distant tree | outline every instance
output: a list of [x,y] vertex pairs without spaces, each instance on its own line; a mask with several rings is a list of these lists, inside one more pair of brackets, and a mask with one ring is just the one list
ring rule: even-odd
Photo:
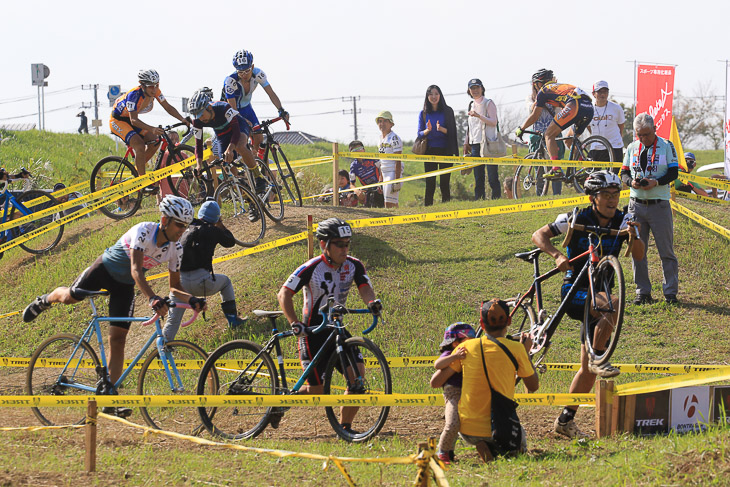
[[468,124],[468,116],[465,110],[461,110],[455,114],[455,118],[457,131],[457,141],[460,148],[463,144],[466,133]]
[[715,150],[720,149],[724,143],[722,107],[720,102],[721,97],[712,94],[712,87],[710,82],[699,82],[694,91],[694,96],[684,96],[680,91],[676,92],[673,104],[673,114],[683,146],[704,147],[711,147]]
[[624,132],[622,136],[624,145],[625,147],[629,145],[634,139],[634,132],[633,128],[634,112],[635,108],[634,104],[628,105],[623,103],[619,103],[623,110],[625,115],[625,125]]

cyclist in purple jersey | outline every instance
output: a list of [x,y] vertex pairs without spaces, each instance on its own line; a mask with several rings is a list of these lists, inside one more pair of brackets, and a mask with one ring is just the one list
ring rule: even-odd
[[[246,145],[247,137],[241,137],[241,133],[248,135],[249,131],[248,125],[238,112],[223,102],[211,102],[211,91],[207,88],[201,88],[194,93],[188,104],[188,112],[194,116],[193,129],[196,141],[196,157],[198,170],[202,170],[203,150],[203,127],[213,127],[216,137],[214,144],[214,151],[218,157],[222,157],[227,162],[233,161],[235,152],[242,156],[244,162],[254,176],[257,192],[264,192],[266,188],[266,182],[263,178],[251,152]],[[236,176],[238,171],[232,166],[232,171]]]

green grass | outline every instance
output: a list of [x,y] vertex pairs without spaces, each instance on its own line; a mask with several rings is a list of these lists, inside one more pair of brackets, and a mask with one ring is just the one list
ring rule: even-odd
[[[532,266],[514,258],[513,253],[532,249],[531,232],[554,219],[560,209],[498,216],[357,229],[351,253],[365,262],[377,294],[385,305],[386,326],[380,326],[369,336],[389,356],[435,355],[445,326],[454,321],[477,322],[476,308],[482,299],[513,296],[529,287]],[[335,485],[343,482],[334,465],[322,473],[320,462],[188,447],[172,440],[144,440],[135,434],[118,440],[101,426],[99,475],[89,477],[82,473],[83,433],[2,433],[7,446],[0,453],[0,485],[30,483],[39,476],[54,484],[169,484],[261,485],[267,478],[274,485]],[[603,485],[726,484],[728,430],[714,429],[706,434],[644,438],[628,436],[577,443],[535,434],[537,425],[527,424],[530,455],[485,467],[478,463],[474,450],[459,445],[458,455],[464,459],[447,473],[451,485],[511,485],[515,483],[556,485],[595,484]],[[680,305],[672,308],[662,303],[641,307],[628,306],[620,343],[612,361],[624,363],[726,364],[730,349],[727,338],[730,310],[730,242],[679,215],[675,216],[675,249],[680,262]],[[157,218],[151,208],[127,221],[113,222],[99,215],[70,226],[57,249],[47,256],[35,257],[16,249],[5,254],[0,282],[3,298],[0,313],[21,309],[38,294],[69,283],[134,223]],[[215,268],[231,277],[243,315],[254,309],[277,309],[275,293],[291,272],[306,259],[306,245],[300,243],[221,264]],[[55,306],[28,326],[16,317],[0,320],[0,356],[28,356],[43,339],[59,331],[79,333],[90,315],[87,303],[71,306]],[[244,443],[251,446],[347,456],[399,456],[413,453],[417,442],[426,439],[417,423],[406,432],[384,435],[367,445],[347,445],[332,439],[312,441],[263,438]],[[262,342],[268,333],[267,322],[252,320],[245,330],[228,331],[217,297],[212,297],[206,322],[198,321],[177,335],[210,350],[235,337]],[[266,241],[304,230],[305,214],[312,213],[316,221],[332,215],[348,219],[395,214],[386,210],[309,207],[267,230]],[[59,135],[56,142],[23,134],[23,149],[50,146],[43,154],[54,154],[54,168],[70,168],[57,176],[71,179],[75,161],[65,158],[93,136]],[[415,467],[355,465],[347,467],[359,485],[403,485],[415,479]],[[566,318],[555,335],[548,362],[574,362],[578,359],[579,327]],[[393,369],[394,391],[406,393],[430,392],[427,368]],[[682,204],[728,228],[730,217],[726,208],[682,199]],[[422,183],[406,185],[398,214],[425,212],[416,199],[424,193]],[[566,392],[572,375],[561,373],[542,374],[540,392]],[[662,295],[660,261],[652,243],[648,252],[654,297]],[[320,144],[305,148],[285,147],[292,160],[331,153],[331,147]],[[457,197],[454,202],[427,210],[440,211],[506,204],[505,200],[474,203]],[[560,280],[555,278],[544,287],[548,307],[556,309]],[[464,195],[471,193],[472,176],[454,176],[451,187],[464,186]],[[630,260],[622,257],[629,299],[634,291]],[[657,376],[622,374],[616,382],[625,383]],[[10,169],[29,155],[23,151],[3,162]],[[351,318],[354,335],[366,327],[365,318]],[[440,410],[433,407],[430,422],[440,429]],[[0,367],[0,385],[8,386],[9,370]],[[311,174],[331,175],[331,168],[316,165]],[[297,356],[292,339],[285,346],[286,357]],[[422,166],[406,162],[406,174],[422,171]],[[111,147],[94,149],[90,165]],[[164,294],[165,279],[155,281],[152,288]],[[350,306],[360,306],[355,292],[351,293]],[[137,305],[140,314],[147,308],[140,298]],[[557,413],[558,407],[543,410],[549,415]],[[30,462],[16,462],[17,457],[34,459]],[[296,421],[296,414],[287,414],[288,421]],[[35,424],[29,413],[25,425]],[[589,418],[593,410],[579,413]]]

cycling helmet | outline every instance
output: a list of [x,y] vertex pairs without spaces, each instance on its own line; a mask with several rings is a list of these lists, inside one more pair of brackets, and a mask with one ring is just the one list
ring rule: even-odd
[[686,152],[685,155],[685,161],[689,172],[691,172],[696,166],[696,160],[695,155],[691,152]]
[[352,227],[345,221],[335,217],[332,217],[319,223],[315,233],[316,237],[320,240],[328,241],[334,238],[347,238],[352,236]]
[[243,71],[249,69],[253,64],[253,55],[248,51],[244,50],[240,50],[234,54],[232,63],[237,71]]
[[593,195],[601,189],[612,188],[621,189],[621,181],[618,176],[609,170],[603,170],[601,171],[593,172],[587,177],[584,183],[584,192],[588,195]]
[[139,83],[143,85],[153,85],[159,83],[159,75],[157,71],[152,69],[144,70],[144,69],[139,71],[138,76]]
[[192,204],[186,199],[178,196],[168,195],[162,201],[159,206],[160,211],[163,215],[183,222],[188,224],[192,223],[194,212]]
[[204,87],[203,87],[198,90],[199,92],[207,94],[210,98],[212,101],[214,97],[214,93],[212,89],[206,86]]
[[550,81],[554,78],[554,74],[552,70],[547,69],[543,68],[535,72],[532,76],[532,83],[539,82],[546,83]]
[[196,90],[188,102],[188,112],[192,115],[197,118],[204,113],[205,109],[208,107],[212,97],[209,91],[204,91],[208,88],[201,88],[203,89]]

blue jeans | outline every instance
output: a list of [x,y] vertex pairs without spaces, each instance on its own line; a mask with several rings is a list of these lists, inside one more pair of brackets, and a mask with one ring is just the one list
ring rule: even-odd
[[[491,191],[491,199],[499,199],[501,196],[501,186],[498,177],[498,165],[486,165],[482,164],[475,167],[473,171],[475,182],[475,200],[486,199],[485,180],[485,167]],[[481,144],[472,144],[470,157],[480,157],[480,150]]]

